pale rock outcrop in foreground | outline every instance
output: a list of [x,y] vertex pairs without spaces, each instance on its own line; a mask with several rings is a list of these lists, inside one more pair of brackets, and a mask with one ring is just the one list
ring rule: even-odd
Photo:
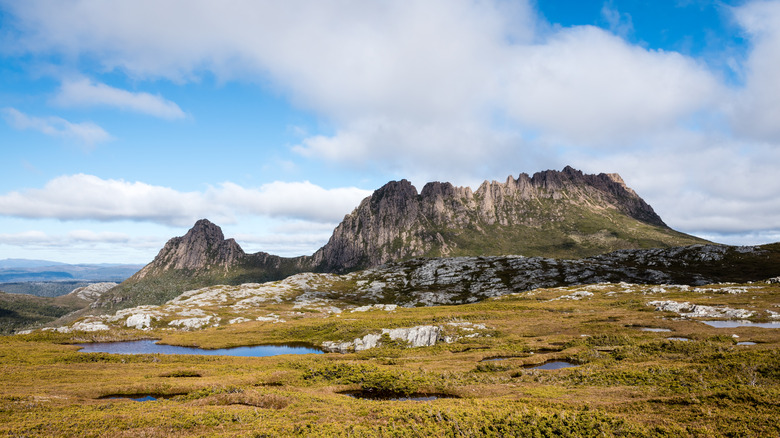
[[407,342],[409,347],[415,347],[434,346],[438,340],[439,342],[442,329],[439,326],[428,325],[408,328],[382,329],[381,334],[369,334],[361,338],[357,338],[352,341],[342,342],[323,342],[322,347],[325,351],[345,353],[352,351],[356,352],[374,348],[378,345],[383,335],[387,335],[392,340],[399,340]]
[[717,307],[692,304],[688,302],[679,302],[668,300],[670,301],[653,301],[646,303],[651,306],[655,306],[657,311],[669,311],[677,313],[681,316],[688,318],[719,318],[742,319],[749,318],[755,314],[755,312],[743,309],[734,309],[727,307]]

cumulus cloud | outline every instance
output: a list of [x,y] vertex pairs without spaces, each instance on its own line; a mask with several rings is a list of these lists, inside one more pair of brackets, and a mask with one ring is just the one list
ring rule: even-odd
[[108,231],[95,231],[79,229],[69,231],[52,233],[36,230],[32,230],[9,233],[0,233],[0,246],[15,257],[41,259],[74,263],[148,263],[169,237],[165,235],[158,236],[138,235],[130,236],[124,233]]
[[292,257],[302,255],[309,255],[313,253],[325,243],[331,235],[335,224],[329,224],[325,229],[320,229],[319,224],[305,223],[306,231],[274,233],[261,235],[255,234],[239,233],[233,236],[236,240],[246,252],[251,253],[261,251],[285,257]]
[[612,1],[604,3],[601,10],[601,16],[606,21],[609,26],[609,29],[614,33],[624,38],[631,34],[634,30],[632,17],[628,14],[620,12],[614,5]]
[[546,44],[515,49],[516,55],[507,63],[506,108],[517,122],[540,130],[546,135],[571,143],[602,146],[629,143],[657,129],[673,126],[715,101],[720,92],[718,82],[704,67],[678,53],[648,50],[628,44],[623,40],[598,28],[585,26],[562,30],[550,38]]
[[128,234],[113,232],[96,232],[89,230],[75,230],[62,234],[55,235],[36,230],[13,233],[8,233],[0,234],[0,244],[16,246],[30,246],[63,247],[106,243],[113,244],[129,244],[132,240]]
[[[632,32],[631,18],[606,1],[601,13],[610,31],[590,26],[554,27],[540,25],[531,2],[453,0],[352,2],[291,0],[282,2],[234,1],[227,4],[203,0],[113,2],[32,0],[4,3],[16,26],[4,49],[25,53],[64,54],[66,60],[87,57],[107,71],[120,71],[137,80],[164,78],[184,84],[210,74],[223,81],[246,80],[269,85],[299,106],[313,111],[331,130],[311,134],[293,148],[300,156],[361,168],[374,168],[424,179],[465,180],[581,163],[596,172],[617,170],[659,209],[668,223],[703,232],[747,232],[752,229],[778,229],[776,202],[765,194],[779,192],[773,179],[780,133],[780,83],[780,1],[752,1],[731,10],[752,46],[742,67],[743,85],[728,84],[702,61],[676,52],[647,49],[627,42],[624,37]],[[150,198],[124,193],[126,203],[115,205],[107,198],[105,211],[75,201],[85,213],[70,212],[69,207],[47,200],[64,217],[128,218],[181,224],[207,210],[205,199],[225,209],[228,221],[238,214],[286,215],[320,221],[341,219],[325,212],[319,187],[306,185],[247,189],[227,183],[201,192],[183,193],[164,188],[116,181],[116,193],[149,191]],[[87,81],[63,84],[61,95],[79,102],[67,86],[88,91],[83,103],[110,105],[147,113],[177,115],[178,106],[160,97],[127,92]],[[33,209],[22,198],[43,196],[54,187],[1,196],[0,203],[14,201],[15,212]],[[45,121],[6,111],[6,118],[53,132]],[[304,197],[275,195],[288,189],[302,192]],[[743,183],[760,179],[762,186]]]
[[[208,189],[202,192],[181,192],[170,188],[143,183],[101,178],[92,175],[78,174],[59,177],[50,181],[42,188],[11,192],[0,196],[0,215],[25,218],[54,218],[64,220],[83,220],[116,221],[124,220],[143,221],[176,226],[188,226],[201,217],[208,217],[220,222],[232,223],[240,215],[257,215],[281,218],[298,218],[316,222],[338,222],[371,192],[355,188],[326,189],[307,182],[273,182],[257,188],[245,188],[229,182]],[[76,236],[85,239],[90,236],[86,235]]]
[[91,147],[97,144],[109,141],[113,138],[104,130],[99,126],[91,122],[73,123],[59,117],[47,117],[43,118],[30,116],[21,112],[17,109],[8,107],[2,109],[2,113],[8,124],[16,129],[23,130],[31,129],[50,136],[74,140],[86,146]]
[[742,137],[769,142],[780,142],[780,83],[777,79],[780,68],[780,9],[780,2],[756,1],[734,9],[736,20],[749,35],[752,45],[744,70],[745,84],[743,88],[735,90],[729,108],[733,127]]
[[[137,76],[186,81],[207,70],[225,79],[264,77],[286,92],[296,104],[310,108],[334,124],[335,136],[315,135],[301,142],[297,150],[306,156],[348,164],[364,158],[412,171],[429,168],[472,173],[477,148],[484,157],[505,154],[509,138],[515,151],[525,153],[529,145],[518,138],[541,133],[563,140],[619,143],[675,122],[710,104],[719,87],[713,76],[695,62],[679,54],[651,51],[630,45],[611,33],[592,27],[574,27],[539,36],[534,11],[528,2],[475,2],[467,0],[441,0],[426,2],[296,2],[235,2],[227,6],[206,1],[170,2],[139,1],[120,6],[76,0],[39,7],[32,1],[9,5],[25,30],[16,43],[30,51],[51,50],[97,56],[107,69],[118,68]],[[407,156],[414,150],[426,156]]]
[[77,80],[67,80],[63,82],[59,91],[52,101],[56,104],[63,106],[107,106],[132,111],[170,120],[184,118],[185,114],[177,104],[161,97],[143,92],[136,93],[116,88],[100,83],[95,83],[86,78]]
[[761,143],[746,144],[742,141],[726,138],[715,132],[690,132],[679,130],[652,135],[648,141],[663,146],[641,150],[630,150],[604,157],[591,157],[575,154],[575,159],[592,173],[619,169],[627,184],[646,200],[664,220],[672,228],[724,243],[767,243],[780,229],[780,181],[775,176],[775,163],[780,162],[780,149]]

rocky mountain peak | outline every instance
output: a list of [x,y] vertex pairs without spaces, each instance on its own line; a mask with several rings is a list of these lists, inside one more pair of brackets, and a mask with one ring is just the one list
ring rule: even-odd
[[183,236],[170,239],[151,263],[138,272],[135,277],[142,278],[150,273],[155,273],[171,269],[180,270],[201,271],[212,268],[224,269],[226,271],[245,255],[243,251],[234,239],[225,239],[221,228],[206,219],[201,219]]
[[[419,256],[491,255],[535,253],[543,254],[549,249],[578,247],[583,243],[590,247],[581,254],[590,255],[609,250],[659,244],[680,237],[667,227],[651,207],[626,185],[618,174],[589,175],[567,165],[562,171],[548,170],[529,175],[522,173],[516,179],[510,175],[505,182],[484,181],[474,193],[469,187],[456,187],[446,182],[428,182],[419,193],[408,180],[393,181],[380,188],[362,202],[336,229],[329,242],[312,256],[312,261],[317,270],[341,272]],[[617,225],[616,218],[633,227],[633,222],[640,222],[646,230],[631,236]]]

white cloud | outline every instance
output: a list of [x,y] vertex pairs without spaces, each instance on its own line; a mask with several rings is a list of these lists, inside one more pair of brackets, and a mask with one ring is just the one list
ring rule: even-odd
[[326,242],[332,234],[333,226],[327,232],[311,233],[298,233],[282,234],[278,233],[262,235],[241,233],[231,236],[235,238],[245,252],[252,253],[261,251],[284,257],[293,257],[303,255],[311,255]]
[[10,233],[0,234],[0,244],[25,247],[26,246],[55,247],[62,248],[79,245],[110,244],[129,244],[132,240],[128,234],[113,232],[96,232],[89,230],[74,230],[64,234],[50,234],[42,231],[34,230],[15,233]]
[[620,12],[611,1],[603,4],[601,11],[601,16],[607,23],[612,32],[624,38],[631,34],[634,30],[632,17],[628,14]]
[[124,233],[109,231],[95,231],[83,229],[70,230],[72,231],[48,232],[32,230],[9,233],[0,233],[0,253],[12,258],[27,258],[51,260],[69,263],[149,263],[170,236],[155,236],[135,235],[131,236]]
[[236,212],[275,217],[299,218],[314,221],[327,222],[340,221],[344,215],[352,211],[362,199],[370,195],[372,192],[352,187],[344,188],[325,189],[307,181],[301,182],[282,182],[276,181],[257,188],[248,189],[229,182],[221,184],[218,188],[210,189],[205,195],[214,203],[232,207]]
[[735,90],[729,108],[733,126],[739,135],[751,139],[772,142],[780,142],[780,84],[777,77],[780,70],[780,20],[780,2],[756,1],[734,9],[736,19],[750,37],[752,47],[744,67],[745,84],[743,88]]
[[95,83],[87,79],[63,81],[58,94],[54,97],[53,102],[58,105],[65,106],[108,106],[141,113],[169,120],[185,118],[185,114],[177,104],[161,97],[143,92],[134,93],[129,91],[116,88],[100,83]]
[[664,145],[653,148],[633,148],[605,157],[588,157],[576,152],[572,155],[580,165],[590,172],[618,172],[623,176],[627,184],[646,200],[671,228],[725,243],[767,243],[772,236],[780,233],[780,179],[775,177],[776,163],[780,161],[780,149],[763,144],[747,143],[725,137],[716,131],[695,133],[679,130],[655,135],[646,140],[652,144]]
[[48,244],[52,241],[50,236],[41,231],[34,230],[15,233],[6,233],[0,234],[0,244],[19,246],[34,244],[37,245]]
[[23,113],[14,108],[3,108],[2,112],[8,124],[17,129],[22,130],[31,129],[50,136],[75,140],[80,143],[90,147],[100,143],[107,142],[113,138],[99,126],[91,122],[73,123],[58,117],[48,117],[42,118],[30,116]]
[[[286,1],[282,2],[233,1],[227,4],[205,0],[110,2],[79,1],[45,2],[30,0],[4,4],[17,27],[5,49],[95,60],[107,71],[120,71],[137,80],[165,78],[184,83],[212,74],[222,81],[237,79],[269,84],[299,106],[312,110],[332,128],[330,134],[312,133],[293,148],[299,155],[354,167],[456,182],[542,169],[546,166],[583,163],[593,171],[618,171],[658,208],[667,222],[691,231],[745,233],[758,229],[780,229],[774,195],[780,191],[774,180],[780,129],[780,55],[780,2],[754,1],[732,10],[753,46],[743,67],[745,86],[729,85],[699,60],[677,53],[638,47],[619,37],[631,32],[631,18],[605,3],[602,14],[614,33],[591,26],[542,29],[529,2],[446,0],[415,2]],[[81,214],[51,200],[46,201],[67,217],[129,218],[179,224],[208,211],[221,210],[228,221],[240,214],[278,215],[337,221],[336,214],[327,213],[318,187],[305,185],[244,188],[227,183],[201,192],[188,193],[115,181],[129,190],[120,206],[107,199],[105,211],[87,203],[74,202]],[[98,84],[78,83],[95,95],[90,101],[141,111],[137,95]],[[277,194],[299,189],[306,196],[292,200]],[[333,195],[333,199],[360,198],[358,191]],[[131,195],[146,189],[157,198]],[[18,198],[44,195],[28,190]],[[25,200],[13,198],[20,212]]]
[[[170,188],[143,183],[100,178],[92,175],[78,174],[54,178],[42,188],[11,192],[0,196],[0,215],[27,218],[54,218],[64,220],[80,220],[117,221],[124,220],[141,221],[180,226],[189,226],[197,219],[207,217],[218,222],[233,223],[239,215],[255,215],[284,218],[299,218],[317,222],[338,222],[371,192],[355,188],[326,189],[307,182],[276,182],[249,189],[228,182],[201,192],[181,192]],[[106,236],[100,236],[100,240],[105,240]],[[89,235],[81,235],[83,240]]]
[[518,48],[507,64],[506,108],[517,122],[539,130],[545,135],[567,142],[600,147],[633,141],[655,130],[672,127],[714,102],[721,92],[712,74],[692,60],[674,52],[652,51],[630,45],[621,39],[595,27],[578,27],[560,31],[545,44]]

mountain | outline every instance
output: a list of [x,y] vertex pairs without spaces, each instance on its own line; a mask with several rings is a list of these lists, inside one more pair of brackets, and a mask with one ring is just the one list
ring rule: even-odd
[[469,187],[455,187],[449,183],[434,182],[426,184],[420,193],[407,181],[392,182],[377,190],[342,221],[327,244],[311,257],[314,270],[324,272],[345,272],[416,257],[490,256],[513,254],[562,258],[582,258],[620,249],[667,247],[703,243],[707,241],[671,230],[645,201],[629,188],[618,174],[585,175],[569,166],[560,171],[549,170],[532,175],[522,174],[516,179],[510,176],[505,183],[485,181],[474,193]]
[[620,249],[661,248],[707,243],[703,240],[670,229],[648,205],[615,174],[586,175],[570,167],[559,171],[549,170],[529,176],[521,173],[517,179],[510,176],[504,183],[486,181],[475,191],[448,183],[434,182],[426,184],[420,193],[406,180],[389,182],[367,198],[338,225],[329,241],[311,256],[285,258],[265,253],[246,254],[233,239],[226,239],[218,226],[205,219],[200,220],[184,236],[170,239],[152,262],[120,285],[102,296],[94,305],[103,308],[122,308],[140,304],[160,304],[187,290],[215,284],[236,284],[277,280],[293,274],[307,271],[341,273],[422,257],[491,256],[515,255],[577,259]]
[[264,253],[246,254],[233,239],[226,239],[220,227],[205,219],[200,219],[184,236],[171,238],[160,251],[153,261],[115,288],[102,296],[95,302],[94,307],[107,308],[122,308],[141,303],[160,304],[187,290],[215,284],[237,284],[277,280],[296,273],[311,270],[306,257],[292,258],[285,258]]

